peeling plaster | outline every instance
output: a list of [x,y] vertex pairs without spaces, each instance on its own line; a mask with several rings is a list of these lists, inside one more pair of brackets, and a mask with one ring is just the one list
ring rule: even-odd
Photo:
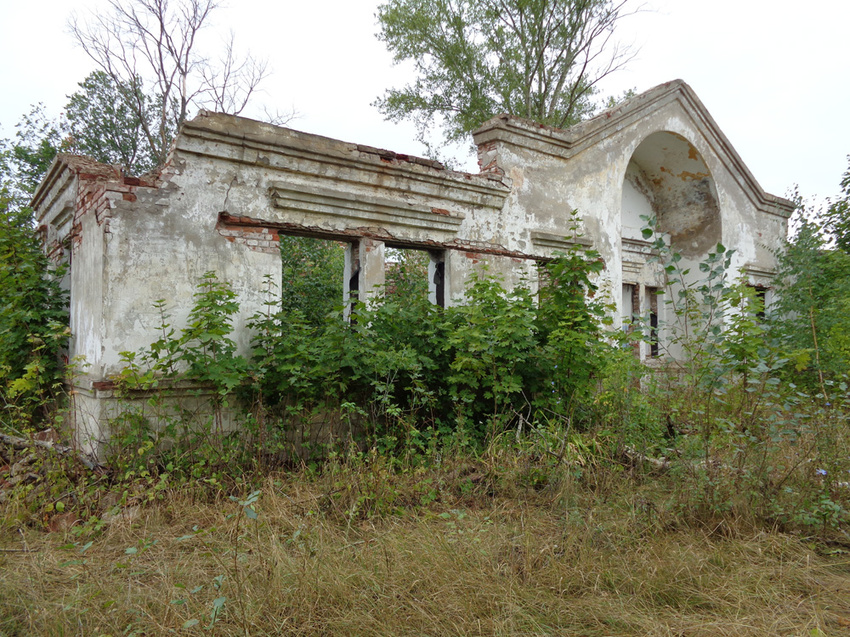
[[85,354],[91,367],[76,379],[81,395],[80,431],[96,431],[106,410],[98,393],[120,369],[120,352],[138,350],[155,340],[158,321],[152,302],[164,298],[175,330],[186,322],[197,280],[211,269],[234,288],[241,311],[235,318],[237,349],[246,355],[251,336],[244,327],[249,317],[265,305],[259,282],[267,276],[280,285],[279,235],[289,234],[325,237],[357,246],[360,271],[359,294],[366,301],[383,279],[384,246],[427,249],[443,264],[446,303],[462,302],[465,284],[472,272],[484,266],[511,286],[534,278],[534,264],[573,244],[571,210],[578,210],[584,235],[579,241],[598,250],[606,264],[602,285],[619,304],[623,302],[620,289],[624,281],[641,287],[642,304],[663,280],[657,266],[650,264],[651,246],[641,238],[639,214],[656,214],[658,225],[690,263],[700,260],[720,240],[740,253],[735,264],[764,284],[776,266],[771,250],[784,238],[792,203],[764,192],[691,89],[679,80],[658,87],[565,131],[506,116],[494,117],[475,133],[481,171],[478,175],[450,171],[435,161],[309,134],[233,116],[205,113],[184,125],[162,173],[140,179],[124,176],[116,168],[65,155],[59,155],[32,200],[48,252],[61,255],[68,244],[71,253],[72,355]]

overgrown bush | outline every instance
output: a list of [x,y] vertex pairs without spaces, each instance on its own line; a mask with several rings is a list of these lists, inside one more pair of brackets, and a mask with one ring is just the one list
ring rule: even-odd
[[[842,384],[829,391],[821,384],[823,396],[813,395],[794,382],[803,368],[802,357],[791,346],[785,330],[800,319],[800,313],[781,315],[788,305],[780,305],[773,323],[766,320],[760,298],[746,282],[729,280],[731,253],[720,244],[699,267],[703,278],[687,277],[679,256],[659,238],[654,245],[669,282],[664,296],[670,320],[660,328],[668,335],[668,341],[683,353],[663,374],[656,374],[648,389],[661,408],[669,439],[668,454],[677,459],[668,466],[682,478],[683,488],[677,493],[684,515],[710,524],[731,516],[755,523],[767,521],[793,526],[835,528],[850,522],[850,491],[846,487],[850,469],[850,432],[845,424],[846,386]],[[818,328],[814,322],[809,333],[816,340]]]
[[802,210],[803,218],[796,234],[783,251],[778,254],[780,266],[776,292],[777,300],[772,328],[777,338],[781,339],[787,355],[795,360],[793,379],[803,387],[823,393],[826,382],[839,382],[846,379],[850,370],[850,292],[850,254],[842,250],[830,249],[819,225]]
[[120,395],[146,399],[127,401],[127,408],[111,424],[111,460],[127,475],[151,475],[159,471],[176,472],[196,478],[221,476],[224,467],[240,467],[249,451],[226,424],[237,387],[244,382],[247,367],[245,359],[236,354],[236,343],[230,338],[232,327],[231,317],[238,311],[235,295],[229,285],[218,280],[213,271],[203,275],[194,297],[195,303],[179,336],[170,324],[164,300],[156,303],[161,315],[160,337],[141,352],[122,352],[125,368],[116,379]]
[[[294,424],[309,422],[325,413],[359,425],[348,429],[359,444],[403,451],[411,441],[460,435],[479,448],[491,437],[544,416],[547,421],[580,415],[586,428],[593,409],[593,390],[610,349],[599,326],[603,306],[588,299],[586,292],[594,290],[590,277],[602,267],[596,255],[571,254],[546,265],[547,277],[558,288],[544,293],[538,309],[526,287],[507,292],[498,280],[484,273],[472,277],[464,304],[444,310],[430,303],[424,294],[408,295],[397,289],[368,306],[357,305],[353,322],[344,321],[341,310],[327,315],[319,325],[300,309],[283,304],[270,279],[266,281],[267,306],[248,323],[255,335],[250,362],[236,355],[229,319],[237,310],[232,291],[211,272],[201,280],[187,326],[178,335],[170,325],[163,301],[158,306],[162,316],[161,336],[142,352],[124,352],[126,367],[118,380],[124,393],[149,396],[142,406],[112,424],[130,437],[112,436],[116,447],[129,447],[136,468],[150,470],[148,459],[168,440],[173,451],[153,463],[173,466],[176,455],[193,467],[201,450],[217,447],[221,457],[204,461],[220,463],[231,458],[220,448],[229,435],[222,426],[223,415],[237,412],[235,398],[238,394],[249,438],[265,447],[260,453],[284,458],[294,441],[286,438]],[[186,416],[167,395],[182,392],[210,399],[209,425],[195,411],[188,426]]]
[[[850,437],[846,423],[850,396],[841,378],[840,337],[823,314],[830,310],[807,293],[812,341],[827,333],[818,343],[793,342],[790,326],[807,318],[800,312],[765,318],[760,294],[727,275],[734,255],[719,244],[698,267],[701,277],[686,270],[681,257],[660,239],[653,245],[668,285],[662,297],[668,321],[658,327],[678,354],[649,369],[636,359],[628,339],[652,337],[650,326],[637,324],[631,334],[604,329],[610,310],[595,287],[603,267],[595,252],[577,249],[543,265],[538,299],[521,285],[509,291],[485,270],[471,277],[464,304],[441,310],[423,294],[403,294],[404,271],[392,291],[368,305],[356,304],[353,321],[344,321],[341,305],[321,318],[285,303],[268,278],[266,307],[248,323],[255,334],[247,361],[237,353],[230,321],[238,310],[234,292],[211,272],[201,279],[186,326],[178,332],[171,326],[164,301],[157,304],[162,315],[161,336],[142,351],[124,353],[126,368],[117,380],[129,407],[112,423],[113,465],[124,480],[142,481],[153,494],[175,481],[200,480],[215,485],[293,460],[346,459],[338,471],[364,466],[384,484],[353,493],[345,511],[387,513],[396,505],[390,474],[454,457],[482,455],[512,465],[524,486],[549,489],[566,480],[607,481],[629,468],[629,475],[643,481],[648,470],[670,472],[679,486],[667,503],[679,518],[708,526],[736,520],[832,533],[850,521],[847,483],[850,469]],[[317,422],[328,424],[333,435],[318,439],[305,434]],[[808,275],[798,258],[795,283],[802,286]],[[799,374],[820,356],[816,375]],[[821,264],[822,250],[805,253]],[[424,487],[420,497],[428,499],[433,489]]]
[[35,233],[31,210],[13,205],[6,191],[0,191],[0,296],[0,423],[5,431],[19,433],[38,426],[49,419],[62,392],[62,367],[61,354],[65,350],[69,334],[68,327],[67,296],[59,284],[63,271],[48,260]]

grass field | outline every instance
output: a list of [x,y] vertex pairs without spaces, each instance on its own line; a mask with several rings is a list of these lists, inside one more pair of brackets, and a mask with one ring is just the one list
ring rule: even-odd
[[37,520],[14,502],[4,506],[0,531],[0,636],[31,635],[502,635],[813,636],[850,635],[850,551],[833,536],[814,538],[780,532],[745,519],[690,516],[680,508],[676,478],[665,474],[638,476],[600,466],[586,468],[579,479],[569,470],[530,481],[528,468],[479,460],[444,462],[438,467],[390,471],[381,462],[329,463],[320,471],[301,470],[276,474],[226,495],[196,488],[168,489],[150,501],[141,494],[84,523],[54,513]]

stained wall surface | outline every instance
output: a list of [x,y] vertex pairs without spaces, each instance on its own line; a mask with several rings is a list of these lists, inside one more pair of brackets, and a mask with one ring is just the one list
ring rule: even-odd
[[[347,272],[340,286],[341,300],[351,282],[364,302],[381,292],[386,247],[427,249],[431,254],[432,299],[436,299],[434,276],[442,276],[445,304],[460,303],[471,272],[484,266],[508,284],[536,284],[535,263],[576,242],[595,247],[605,261],[604,287],[619,307],[618,318],[650,307],[652,291],[663,283],[658,267],[648,262],[652,248],[640,233],[646,217],[656,217],[659,228],[686,260],[698,262],[719,242],[736,251],[733,266],[754,285],[769,286],[775,263],[773,253],[785,237],[791,202],[765,194],[691,89],[680,80],[657,87],[566,131],[507,116],[494,117],[475,133],[481,173],[455,173],[432,161],[309,134],[232,116],[204,112],[182,127],[166,166],[157,174],[135,179],[85,158],[59,155],[33,200],[50,252],[70,262],[72,353],[85,359],[74,381],[80,397],[79,437],[93,449],[101,441],[113,377],[121,370],[121,352],[140,350],[157,338],[162,318],[154,303],[162,299],[175,330],[185,325],[198,281],[207,270],[230,283],[240,303],[234,333],[241,352],[247,354],[250,338],[245,321],[263,306],[263,277],[280,284],[281,268],[278,239],[281,234],[315,236],[348,243]],[[578,211],[578,237],[571,212]]]

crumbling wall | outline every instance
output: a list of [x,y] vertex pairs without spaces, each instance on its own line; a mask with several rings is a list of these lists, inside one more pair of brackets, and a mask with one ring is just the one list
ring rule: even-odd
[[[196,285],[204,273],[212,270],[236,292],[240,310],[234,318],[234,335],[240,354],[249,352],[248,318],[264,308],[263,279],[280,285],[279,237],[287,233],[340,241],[349,245],[340,297],[353,293],[366,302],[382,291],[387,247],[423,249],[431,254],[429,281],[432,302],[460,303],[472,272],[484,268],[510,286],[536,284],[536,263],[577,242],[597,249],[605,262],[606,293],[623,308],[628,302],[647,307],[662,275],[650,262],[651,248],[635,227],[640,214],[650,211],[659,218],[659,227],[696,263],[719,240],[736,251],[735,268],[763,284],[776,265],[771,251],[783,239],[791,203],[764,193],[691,90],[679,81],[660,86],[567,131],[501,115],[475,133],[481,171],[478,175],[450,171],[433,161],[313,135],[233,116],[203,113],[182,127],[167,165],[156,175],[135,179],[85,158],[59,156],[33,199],[49,251],[71,262],[72,353],[85,359],[73,381],[81,404],[77,425],[90,447],[97,447],[112,399],[112,378],[121,370],[121,351],[139,351],[158,337],[163,318],[153,304],[163,299],[171,324],[178,333],[191,309]],[[579,228],[573,228],[572,210],[578,211]]]

